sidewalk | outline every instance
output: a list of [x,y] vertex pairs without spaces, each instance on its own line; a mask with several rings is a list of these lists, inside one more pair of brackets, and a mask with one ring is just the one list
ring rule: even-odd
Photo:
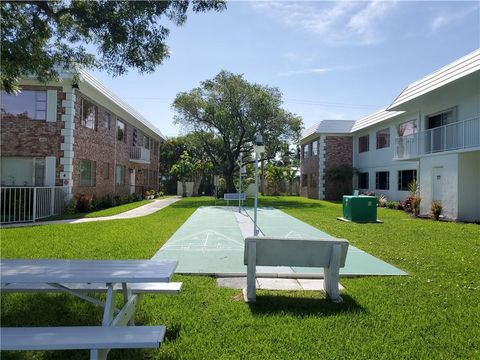
[[90,218],[68,219],[63,220],[45,221],[38,222],[32,223],[19,223],[2,225],[1,228],[22,227],[39,226],[55,224],[75,224],[87,222],[102,221],[124,219],[128,219],[140,217],[149,215],[154,213],[180,200],[182,197],[173,197],[164,199],[160,200],[154,200],[150,203],[128,211],[118,214],[110,216]]

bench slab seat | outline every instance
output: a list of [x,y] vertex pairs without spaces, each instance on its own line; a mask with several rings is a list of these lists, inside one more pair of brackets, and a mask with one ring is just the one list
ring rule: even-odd
[[[179,282],[170,282],[168,283],[134,283],[129,286],[129,289],[135,294],[147,293],[166,294],[179,294],[183,284]],[[20,284],[10,283],[12,284],[2,284],[1,289],[2,292],[45,292],[47,293],[64,292],[60,289],[43,283],[39,284],[35,283],[29,284],[24,283]],[[100,292],[106,292],[107,288],[106,284],[94,283],[87,284],[79,283],[62,283],[62,285],[74,291],[79,292],[91,293]],[[121,284],[116,284],[114,290],[119,291],[123,290]]]
[[79,326],[77,327],[30,327],[10,328],[8,327],[0,328],[1,334],[1,350],[59,350],[108,349],[147,348],[158,348],[163,340],[165,333],[165,326],[136,326],[114,327],[90,326]]

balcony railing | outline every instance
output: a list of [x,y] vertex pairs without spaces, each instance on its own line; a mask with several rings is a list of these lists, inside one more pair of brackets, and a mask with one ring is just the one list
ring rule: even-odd
[[442,126],[401,137],[396,138],[395,159],[400,160],[417,158],[423,155],[465,149],[480,146],[480,116],[470,119]]
[[67,199],[66,194],[66,188],[61,186],[43,187],[6,187],[2,186],[0,189],[0,223],[7,223],[30,222],[54,215],[58,215],[62,213]]
[[130,161],[140,163],[150,163],[150,150],[143,147],[137,146],[134,146],[130,147]]

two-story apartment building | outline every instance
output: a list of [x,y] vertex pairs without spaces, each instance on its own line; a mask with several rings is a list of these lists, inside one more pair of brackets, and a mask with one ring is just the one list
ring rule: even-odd
[[[420,187],[421,205],[421,214],[428,214],[431,202],[438,201],[442,203],[444,215],[449,218],[468,221],[480,221],[480,48],[406,87],[390,106],[356,121],[349,131],[334,136],[349,137],[352,143],[352,159],[343,163],[351,165],[358,171],[352,186],[357,189],[385,195],[389,200],[402,201],[408,194],[408,184],[414,179],[418,181]],[[334,184],[325,184],[317,190],[312,188],[305,177],[306,173],[302,172],[301,183],[303,195],[321,199],[329,199],[328,187],[334,187]],[[301,141],[302,149],[308,149],[318,142],[320,149],[325,145],[321,142],[328,135],[317,127],[306,131]],[[318,179],[324,178],[324,170],[328,160],[328,153],[326,158],[319,157]],[[310,152],[303,150],[302,155],[302,165],[313,161],[306,155]],[[337,123],[345,123],[341,119]]]
[[33,79],[23,79],[21,83],[22,91],[17,95],[1,94],[1,188],[16,187],[30,187],[61,186],[67,198],[77,194],[94,195],[98,197],[141,193],[143,189],[158,189],[158,159],[159,143],[165,139],[162,133],[135,110],[118,97],[87,72],[80,70],[79,79],[73,76],[72,72],[64,71],[61,75],[61,81],[42,84]]

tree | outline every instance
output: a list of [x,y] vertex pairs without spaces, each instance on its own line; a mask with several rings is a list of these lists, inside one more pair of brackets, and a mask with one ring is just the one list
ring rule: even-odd
[[293,182],[294,184],[296,177],[297,179],[297,169],[290,167],[289,167],[285,169],[285,177],[289,184],[289,194],[292,195],[293,193]]
[[281,108],[282,102],[282,95],[279,89],[247,82],[242,75],[237,75],[223,70],[211,80],[207,80],[191,91],[178,94],[172,106],[176,112],[175,123],[182,125],[185,130],[198,134],[203,148],[213,164],[224,177],[229,192],[235,191],[234,179],[240,153],[248,155],[253,151],[253,141],[256,133],[261,133],[265,142],[266,152],[262,159],[273,159],[284,142],[297,142],[303,124],[301,118]]
[[272,195],[279,195],[279,185],[282,180],[283,180],[285,172],[285,168],[281,166],[270,163],[266,165],[265,170],[265,176],[269,183],[272,188]]
[[349,194],[352,192],[352,187],[353,177],[355,173],[355,169],[351,166],[346,164],[339,165],[334,165],[327,168],[325,172],[325,178],[331,185],[334,189],[334,198],[341,198],[342,195]]
[[185,197],[187,196],[186,182],[192,175],[194,171],[194,164],[188,152],[184,151],[179,160],[172,167],[170,171],[171,174],[177,176],[180,180],[182,184],[182,196]]
[[226,9],[225,0],[139,1],[77,1],[61,0],[59,1],[1,1],[0,6],[2,23],[1,40],[1,73],[0,77],[2,89],[10,93],[18,91],[18,82],[21,77],[28,75],[35,75],[41,83],[57,79],[59,68],[71,68],[77,65],[105,70],[113,76],[122,75],[132,68],[138,69],[139,73],[150,73],[170,55],[165,41],[169,34],[169,29],[162,24],[168,20],[179,27],[187,21],[187,13],[191,2],[193,12],[197,13],[211,10],[220,11]]

